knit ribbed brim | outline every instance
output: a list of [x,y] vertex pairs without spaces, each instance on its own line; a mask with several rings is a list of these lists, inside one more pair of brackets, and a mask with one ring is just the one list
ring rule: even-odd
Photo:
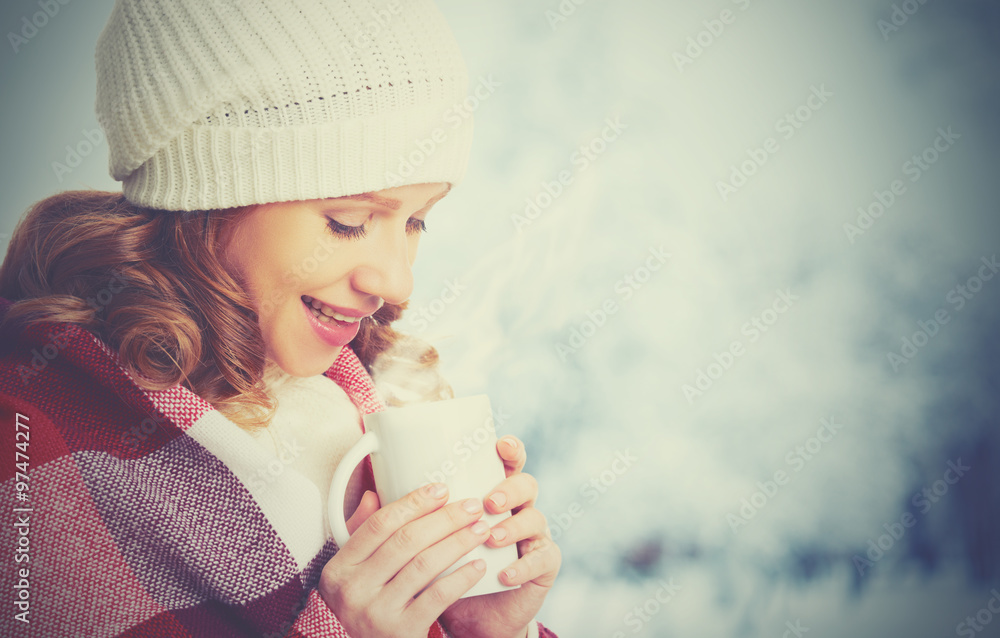
[[368,0],[118,0],[97,46],[97,114],[109,141],[111,175],[122,182],[126,198],[139,205],[166,210],[202,210],[274,202],[345,196],[411,183],[460,181],[464,175],[472,137],[472,117],[461,107],[468,87],[467,72],[451,32],[432,2],[421,0],[378,2]]

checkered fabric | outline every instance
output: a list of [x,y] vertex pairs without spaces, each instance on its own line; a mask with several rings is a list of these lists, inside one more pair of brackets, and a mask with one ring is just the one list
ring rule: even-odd
[[[162,391],[143,391],[117,363],[116,356],[97,337],[76,325],[51,323],[0,334],[0,419],[4,458],[0,508],[5,513],[0,535],[6,548],[2,576],[5,612],[0,615],[0,636],[50,637],[172,636],[349,638],[347,633],[316,590],[322,568],[338,549],[333,539],[315,531],[316,487],[293,470],[258,480],[268,459],[244,431],[195,394],[179,385]],[[371,379],[353,351],[347,346],[325,374],[341,386],[363,415],[382,409]],[[436,621],[427,636],[443,638],[449,634]],[[0,297],[0,317],[11,303]],[[365,486],[374,489],[369,463]],[[555,636],[539,624],[539,636]]]

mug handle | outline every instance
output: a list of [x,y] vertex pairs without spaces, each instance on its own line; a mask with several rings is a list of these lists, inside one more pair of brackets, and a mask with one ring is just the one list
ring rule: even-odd
[[350,537],[344,515],[344,501],[349,480],[355,468],[368,454],[378,451],[379,447],[378,439],[374,431],[367,431],[359,440],[343,457],[337,466],[332,479],[328,500],[328,514],[333,536],[339,548],[343,547]]

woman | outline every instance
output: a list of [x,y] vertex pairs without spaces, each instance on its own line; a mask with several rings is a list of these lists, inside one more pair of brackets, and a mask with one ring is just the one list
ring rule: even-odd
[[[524,472],[525,446],[507,436],[497,446],[508,476],[484,502],[448,504],[443,485],[429,485],[394,503],[378,503],[369,467],[354,472],[348,542],[339,549],[331,538],[324,509],[333,466],[361,433],[361,416],[383,407],[369,372],[409,343],[391,329],[412,289],[411,267],[429,211],[465,174],[472,121],[453,116],[468,87],[464,65],[444,20],[429,2],[282,0],[118,0],[97,45],[98,116],[109,143],[111,176],[123,182],[123,193],[68,192],[38,202],[17,226],[0,272],[0,414],[17,465],[5,475],[4,496],[15,519],[4,531],[18,551],[12,575],[16,614],[0,621],[4,635],[61,636],[553,636],[534,620],[562,560],[534,503],[538,485]],[[502,580],[516,589],[459,600],[483,573],[471,562],[414,597],[443,570],[484,541],[494,547],[517,543],[520,556]],[[492,530],[478,522],[484,512],[515,512]],[[431,347],[411,362],[415,369],[434,370],[436,354]],[[440,383],[426,394],[449,396]]]

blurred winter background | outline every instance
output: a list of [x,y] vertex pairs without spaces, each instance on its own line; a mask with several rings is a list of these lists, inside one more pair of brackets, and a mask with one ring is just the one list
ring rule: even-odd
[[[440,1],[470,65],[476,135],[468,178],[431,213],[415,271],[417,283],[404,328],[437,344],[458,395],[488,392],[498,411],[500,429],[523,437],[541,490],[539,502],[564,553],[564,568],[539,617],[563,636],[945,636],[1000,636],[1000,434],[998,220],[1000,73],[1000,7],[995,2],[742,0],[613,2],[597,0]],[[0,9],[8,47],[1,57],[3,241],[29,203],[61,189],[112,188],[103,142],[70,167],[67,146],[84,151],[94,118],[93,46],[112,1],[70,2],[23,43],[10,40],[39,9],[36,1],[16,0]]]

